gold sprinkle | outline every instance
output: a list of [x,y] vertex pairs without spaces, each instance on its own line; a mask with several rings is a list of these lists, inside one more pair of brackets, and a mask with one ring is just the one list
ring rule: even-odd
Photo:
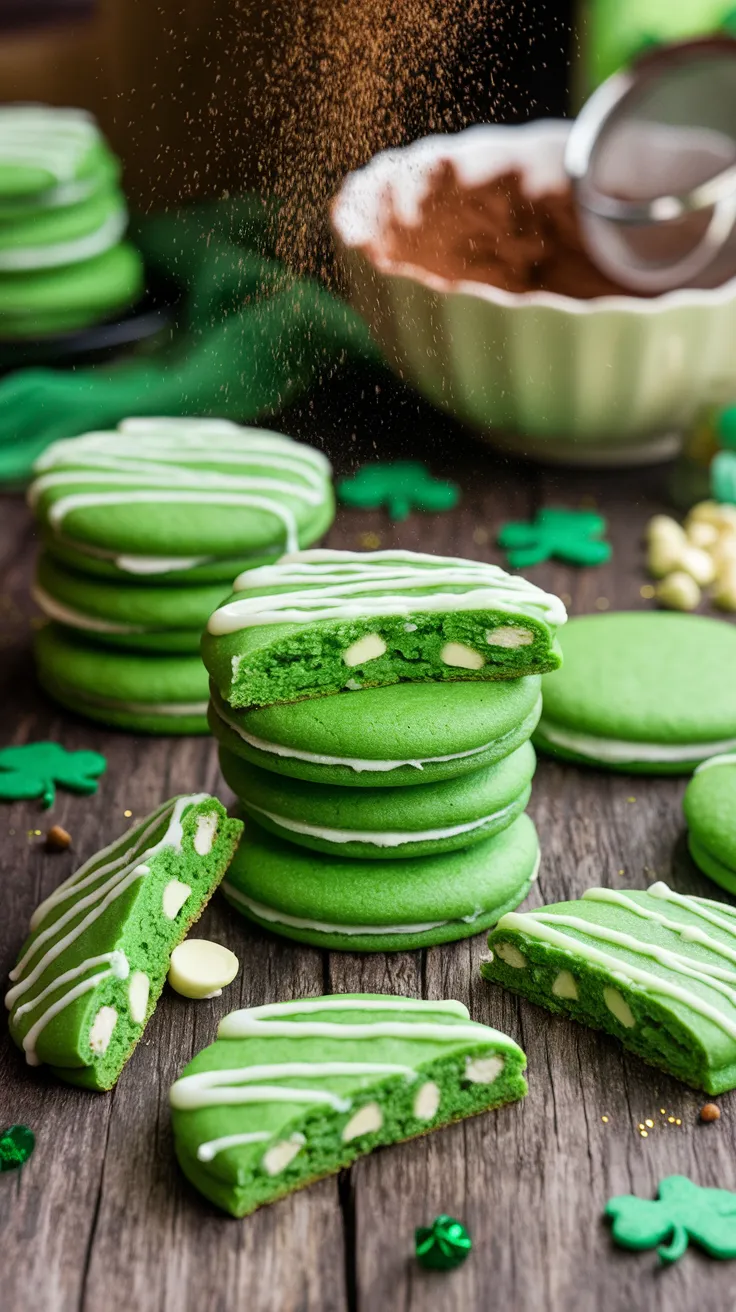
[[644,1129],[643,1128],[640,1132],[641,1137],[644,1138],[648,1137],[648,1131]]
[[598,610],[604,611],[608,609],[610,605],[610,603],[608,599],[604,597],[600,597],[595,600],[595,605]]
[[671,1115],[667,1117],[668,1123],[673,1124],[675,1123],[675,1117]]
[[27,835],[29,839],[40,836],[42,832],[40,829],[31,829],[27,831]]
[[621,869],[619,869],[618,874],[620,875],[624,875],[625,871],[623,868]]
[[654,1120],[650,1118],[646,1118],[645,1121],[645,1125],[649,1128],[653,1128],[654,1124]]
[[124,817],[129,818],[132,816],[132,811],[128,809],[126,809],[123,814],[124,814]]
[[677,1118],[675,1122],[675,1124],[679,1126],[680,1125],[682,1124],[682,1120],[679,1118]]
[[639,1123],[638,1126],[638,1128],[640,1131],[645,1129],[645,1127],[644,1123]]
[[381,545],[381,538],[376,532],[367,532],[359,535],[359,542],[362,547],[367,550],[371,550],[378,549]]
[[482,526],[478,526],[473,531],[473,539],[476,544],[480,545],[484,545],[488,543],[490,536],[489,530]]
[[633,796],[631,796],[626,799],[628,804],[629,803],[635,803],[637,799]]
[[645,599],[652,599],[656,594],[656,588],[650,584],[646,584],[640,587],[640,596]]
[[662,1108],[661,1107],[660,1112],[663,1115],[667,1114],[666,1113],[666,1109]]
[[601,1121],[606,1124],[609,1122],[609,1118],[606,1114],[601,1116]]

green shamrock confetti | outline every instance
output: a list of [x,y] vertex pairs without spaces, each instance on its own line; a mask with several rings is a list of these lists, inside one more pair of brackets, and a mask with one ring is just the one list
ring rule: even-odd
[[31,1129],[23,1125],[13,1125],[0,1132],[0,1173],[17,1169],[23,1166],[33,1153],[35,1142],[35,1137]]
[[732,504],[736,503],[736,450],[723,450],[716,455],[710,464],[710,486],[713,499],[720,503]]
[[641,1250],[659,1245],[658,1254],[662,1263],[674,1263],[686,1252],[689,1238],[697,1243],[712,1257],[723,1259],[736,1258],[736,1194],[727,1190],[698,1187],[685,1176],[674,1175],[661,1180],[658,1191],[658,1201],[644,1200],[632,1195],[615,1197],[606,1204],[605,1215],[613,1221],[612,1231],[615,1242],[630,1249]]
[[605,564],[611,558],[612,547],[602,539],[606,529],[606,520],[594,512],[547,508],[539,511],[533,522],[509,522],[500,529],[497,541],[506,553],[512,568],[526,568],[554,558],[573,565],[590,566]]
[[420,461],[398,461],[391,463],[376,463],[363,466],[352,478],[343,480],[338,486],[338,494],[341,501],[354,508],[375,509],[385,506],[391,519],[395,521],[405,520],[413,509],[428,512],[449,511],[459,503],[460,491],[455,484],[435,479]]
[[472,1240],[466,1228],[457,1220],[442,1213],[435,1220],[430,1227],[420,1227],[415,1230],[415,1251],[418,1262],[425,1268],[440,1270],[451,1270],[462,1264],[468,1256],[472,1248]]
[[41,798],[45,808],[51,807],[55,797],[55,783],[72,791],[87,794],[95,792],[99,777],[106,770],[106,759],[94,751],[68,751],[59,744],[51,742],[38,742],[19,746],[13,746],[0,750],[0,800],[21,800]]

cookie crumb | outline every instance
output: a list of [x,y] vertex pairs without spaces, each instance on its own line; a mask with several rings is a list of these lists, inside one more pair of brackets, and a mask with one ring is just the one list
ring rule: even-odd
[[48,830],[45,840],[45,849],[50,852],[58,852],[67,850],[71,845],[72,841],[71,836],[61,825],[54,825]]
[[717,1121],[721,1117],[720,1109],[715,1103],[707,1103],[701,1108],[700,1115],[701,1122],[710,1123]]

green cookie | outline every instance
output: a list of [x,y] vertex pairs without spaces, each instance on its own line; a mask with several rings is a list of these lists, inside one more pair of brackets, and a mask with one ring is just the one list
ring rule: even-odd
[[435,1001],[381,994],[343,994],[270,1004],[231,1013],[220,1022],[217,1040],[188,1064],[170,1091],[175,1151],[185,1175],[203,1195],[238,1218],[342,1168],[376,1147],[404,1140],[526,1095],[524,1052],[505,1034],[470,1020],[466,1007],[456,1001]]
[[207,732],[207,676],[199,658],[192,655],[142,653],[100,647],[56,624],[50,624],[37,631],[34,648],[39,680],[46,691],[62,705],[88,718],[125,730],[158,734],[195,734]]
[[462,851],[422,857],[378,861],[312,853],[268,833],[250,820],[223,889],[228,901],[246,917],[282,936],[329,949],[364,952],[410,950],[480,934],[525,898],[538,871],[539,849],[535,827],[527,815],[522,815],[498,834]]
[[169,587],[142,582],[114,581],[68,569],[46,551],[38,560],[33,597],[47,617],[100,643],[141,650],[198,653],[202,629],[212,608],[227,591],[227,585],[220,583],[192,583]]
[[58,547],[67,562],[95,572],[98,563],[131,580],[182,582],[227,579],[235,561],[247,567],[263,557],[316,540],[331,523],[334,511],[329,462],[320,452],[282,435],[217,419],[125,419],[116,432],[90,434],[54,443],[37,459],[28,499],[53,551]]
[[529,742],[499,762],[450,780],[413,787],[348,788],[290,780],[253,765],[221,748],[220,763],[225,780],[240,800],[243,810],[265,829],[300,846],[346,857],[381,859],[407,858],[463,849],[490,837],[512,823],[528,804],[536,757]]
[[714,756],[698,767],[686,790],[683,801],[683,809],[689,828],[689,846],[692,857],[705,874],[732,894],[736,894],[736,755]]
[[678,894],[658,881],[646,891],[590,888],[579,901],[559,903],[528,912],[505,914],[488,938],[493,959],[481,965],[482,975],[547,1008],[614,1035],[632,1052],[690,1085],[714,1095],[736,1087],[736,909],[716,901]]
[[172,799],[92,858],[42,902],[34,914],[5,1000],[10,1012],[10,1033],[32,1067],[46,1062],[61,1079],[99,1091],[113,1087],[155,1007],[168,971],[170,954],[202,912],[229,863],[239,838],[241,824],[228,818],[220,802],[204,793]]
[[31,104],[8,104],[0,107],[0,203],[4,206],[46,206],[57,207],[83,199],[110,171],[110,153],[92,116],[83,110]]
[[245,572],[234,581],[234,596],[212,614],[202,641],[202,657],[223,700],[236,708],[248,708],[403,682],[509,679],[557,668],[559,663],[554,634],[567,617],[562,602],[519,577],[513,577],[491,564],[397,550],[365,553],[320,549],[287,554],[275,565]]
[[23,275],[0,274],[0,338],[39,337],[76,330],[110,316],[134,302],[143,291],[144,279],[141,257],[130,244],[122,242],[110,250],[78,265],[31,272]]
[[224,706],[214,689],[208,717],[213,734],[228,751],[272,772],[321,784],[368,788],[424,784],[456,777],[490,765],[509,755],[529,739],[541,712],[540,679],[536,675],[523,679],[491,683],[403,684],[242,712]]
[[0,219],[0,272],[17,277],[36,270],[74,265],[99,255],[117,245],[121,240],[127,227],[127,215],[124,198],[116,186],[97,191],[88,198],[77,203],[59,208],[44,208],[33,214],[9,219]]
[[560,758],[608,769],[655,774],[688,773],[705,758],[736,748],[736,628],[725,622],[682,614],[644,611],[581,617],[571,621],[560,636],[564,668],[543,680],[543,712],[533,740],[538,749]]

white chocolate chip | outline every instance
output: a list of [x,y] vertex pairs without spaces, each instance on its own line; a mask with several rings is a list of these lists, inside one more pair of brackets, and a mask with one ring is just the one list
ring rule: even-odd
[[383,1116],[379,1105],[374,1102],[366,1104],[357,1111],[346,1124],[342,1132],[342,1140],[346,1143],[354,1139],[380,1130],[383,1124]]
[[685,548],[684,541],[676,540],[655,538],[650,542],[647,554],[647,567],[650,574],[656,578],[662,578],[680,568],[682,555]]
[[501,942],[499,943],[494,943],[494,952],[509,965],[518,969],[522,969],[526,967],[527,963],[527,959],[515,945],[509,942]]
[[345,685],[344,685],[346,689],[354,691],[361,690],[362,685],[359,681],[353,678],[351,678],[346,681]]
[[708,552],[697,547],[689,545],[681,552],[679,566],[685,573],[690,575],[701,587],[710,585],[715,576],[715,566],[711,556]]
[[343,652],[343,662],[349,667],[360,666],[385,654],[387,649],[386,644],[380,634],[374,633],[365,635],[357,640]]
[[414,1117],[422,1121],[431,1121],[436,1115],[440,1104],[441,1092],[439,1087],[434,1081],[428,1081],[421,1086],[414,1099],[413,1110]]
[[617,1020],[626,1028],[633,1028],[636,1023],[634,1016],[629,1005],[624,998],[617,990],[607,986],[603,990],[603,996],[605,1004]]
[[197,819],[196,829],[193,842],[194,848],[197,854],[203,856],[208,854],[212,849],[217,832],[218,816],[214,811],[204,815],[200,815]]
[[117,1010],[111,1006],[105,1005],[100,1008],[92,1024],[89,1034],[89,1045],[95,1055],[103,1055],[108,1048],[118,1017]]
[[578,989],[576,980],[570,971],[566,970],[561,970],[556,977],[552,985],[552,993],[558,997],[570,1000],[578,1000]]
[[162,903],[163,913],[168,919],[173,920],[184,905],[191,892],[191,887],[175,878],[168,882],[163,891]]
[[440,651],[440,659],[448,666],[474,670],[479,669],[485,664],[485,657],[479,652],[463,644],[455,642],[447,642]]
[[710,552],[719,539],[719,530],[715,525],[702,521],[694,521],[687,529],[687,537],[689,544],[697,548]]
[[531,630],[516,625],[502,625],[486,632],[486,640],[488,644],[496,647],[513,649],[533,644],[534,636]]
[[224,987],[232,982],[239,970],[239,962],[235,954],[223,946],[209,941],[194,938],[186,940],[175,947],[171,955],[168,982],[180,994],[191,999],[201,999],[219,995]]
[[736,612],[736,561],[731,568],[721,574],[713,594],[713,600],[720,609],[730,612]]
[[656,590],[656,598],[664,606],[670,609],[685,611],[690,611],[696,608],[701,600],[701,591],[696,581],[688,574],[682,571],[675,571],[662,580]]
[[408,622],[404,624],[404,631],[408,633],[416,631],[418,626],[414,623]]
[[728,573],[736,562],[736,534],[726,533],[721,535],[715,545],[711,550],[711,556],[716,567],[717,576]]
[[736,530],[736,507],[729,505],[722,505],[713,501],[704,501],[695,505],[690,511],[687,517],[686,524],[687,528],[696,523],[705,523],[713,525],[720,531],[731,528]]
[[656,541],[662,542],[667,541],[684,545],[685,541],[685,532],[679,523],[670,516],[660,514],[652,517],[647,526],[647,538],[650,544]]
[[280,1141],[267,1150],[262,1159],[261,1166],[271,1177],[281,1173],[297,1155],[306,1142],[304,1135],[295,1133],[287,1140]]
[[488,1085],[494,1083],[504,1069],[505,1059],[501,1056],[495,1055],[488,1058],[467,1059],[463,1078],[473,1083]]
[[139,970],[131,976],[128,987],[128,1000],[131,1017],[135,1024],[143,1024],[145,1020],[150,990],[150,980],[146,973]]

